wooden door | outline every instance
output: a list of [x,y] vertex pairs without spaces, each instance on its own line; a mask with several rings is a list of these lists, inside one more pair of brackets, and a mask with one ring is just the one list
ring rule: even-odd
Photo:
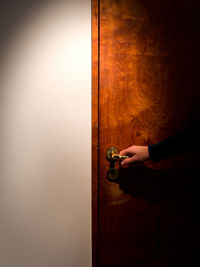
[[[123,169],[119,166],[120,174],[120,179],[114,182],[107,180],[106,173],[109,167],[109,163],[106,159],[106,151],[111,146],[117,147],[119,151],[132,145],[146,145],[158,142],[183,130],[191,125],[197,118],[199,93],[198,84],[198,66],[199,58],[197,52],[198,43],[197,36],[198,32],[197,23],[197,1],[177,0],[93,0],[93,266],[108,267],[137,267],[142,266],[153,267],[194,266],[198,266],[197,257],[198,239],[199,235],[196,210],[197,202],[195,190],[197,181],[197,157],[195,153],[185,153],[177,155],[156,164],[148,161],[144,165]],[[197,142],[194,140],[186,140],[186,142]]]

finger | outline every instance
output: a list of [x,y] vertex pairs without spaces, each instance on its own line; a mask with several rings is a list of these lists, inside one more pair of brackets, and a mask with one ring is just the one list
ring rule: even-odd
[[133,153],[131,153],[131,152],[128,147],[127,149],[125,149],[119,152],[121,153],[118,154],[123,155],[133,155]]
[[120,167],[124,169],[125,168],[127,168],[131,165],[120,165]]
[[135,156],[130,157],[132,158],[128,158],[122,161],[121,163],[122,167],[124,165],[128,165],[137,161]]
[[120,151],[119,155],[126,155],[126,149],[125,149],[121,151]]

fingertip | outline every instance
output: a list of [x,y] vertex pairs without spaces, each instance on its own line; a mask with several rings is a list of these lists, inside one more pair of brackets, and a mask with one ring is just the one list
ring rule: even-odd
[[122,165],[127,165],[128,163],[126,159],[122,161],[121,164]]
[[120,164],[122,168],[124,168],[128,167],[126,163],[125,163],[123,160]]
[[124,155],[125,154],[125,150],[121,150],[119,153],[119,155]]

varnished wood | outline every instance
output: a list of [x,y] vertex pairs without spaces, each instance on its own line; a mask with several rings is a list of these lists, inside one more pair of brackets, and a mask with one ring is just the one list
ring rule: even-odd
[[106,177],[106,172],[109,166],[105,156],[108,147],[115,146],[120,150],[134,144],[143,145],[156,142],[175,134],[189,126],[193,118],[195,98],[198,93],[198,67],[196,51],[197,46],[196,1],[160,0],[100,0],[100,76],[99,99],[99,255],[99,267],[133,267],[145,266],[150,267],[181,266],[186,263],[190,266],[195,266],[193,254],[196,247],[195,239],[191,237],[196,234],[197,226],[194,220],[192,194],[188,189],[194,181],[194,174],[189,166],[189,159],[193,156],[177,156],[155,165],[150,162],[145,166],[138,169],[121,170],[121,181],[117,183],[110,182]]
[[92,266],[94,267],[98,266],[98,63],[99,65],[98,56],[98,0],[92,0]]

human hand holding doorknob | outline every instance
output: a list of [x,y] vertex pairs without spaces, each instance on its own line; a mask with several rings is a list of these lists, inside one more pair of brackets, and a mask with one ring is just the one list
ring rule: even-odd
[[143,162],[149,159],[149,153],[148,146],[138,146],[134,145],[130,147],[119,152],[121,153],[118,154],[129,156],[129,158],[123,160],[121,163],[122,166],[128,166],[134,163]]

